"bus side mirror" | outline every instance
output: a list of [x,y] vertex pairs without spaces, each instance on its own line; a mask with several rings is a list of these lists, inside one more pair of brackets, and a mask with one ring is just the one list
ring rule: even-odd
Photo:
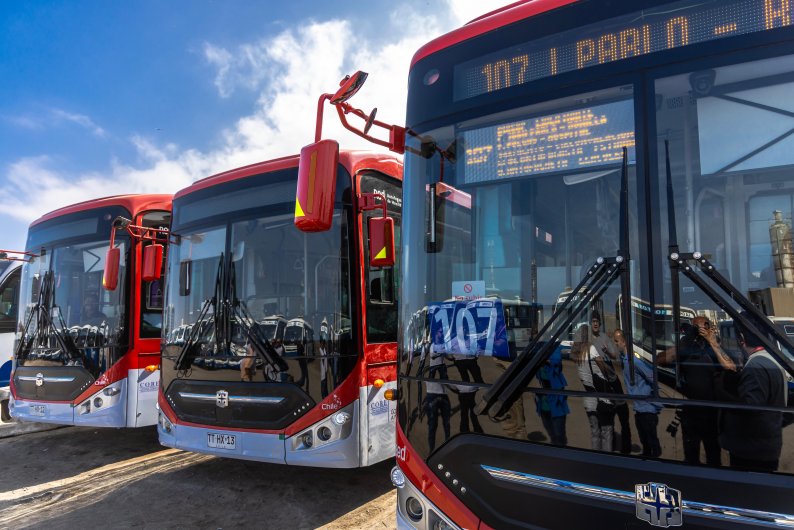
[[339,147],[337,142],[333,140],[322,140],[304,147],[301,151],[300,157],[294,221],[295,227],[304,232],[320,232],[330,230],[333,218],[337,170],[339,155]]
[[163,261],[163,254],[164,248],[162,244],[154,243],[144,247],[143,252],[142,281],[151,282],[160,279]]
[[179,296],[186,296],[190,294],[190,279],[192,271],[192,261],[181,261],[179,269]]
[[105,261],[105,265],[103,275],[103,288],[109,291],[114,291],[118,285],[118,281],[120,262],[120,248],[116,247],[111,247],[107,252]]
[[368,220],[369,248],[369,262],[372,267],[393,267],[395,263],[394,228],[394,219],[390,217],[379,217],[381,218],[370,217]]

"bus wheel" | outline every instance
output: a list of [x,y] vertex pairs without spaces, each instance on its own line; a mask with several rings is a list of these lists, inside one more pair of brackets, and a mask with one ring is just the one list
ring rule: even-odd
[[0,402],[0,419],[4,422],[10,422],[12,418],[11,418],[9,410],[9,400],[6,399]]

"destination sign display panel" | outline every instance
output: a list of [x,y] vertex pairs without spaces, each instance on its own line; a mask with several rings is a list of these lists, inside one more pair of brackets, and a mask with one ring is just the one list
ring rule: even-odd
[[606,63],[703,42],[739,35],[765,31],[792,25],[794,0],[685,0],[584,26],[570,31],[515,46],[456,65],[454,71],[454,100],[457,101],[527,83],[531,81]]
[[464,148],[463,167],[463,183],[472,184],[517,177],[567,171],[573,172],[619,165],[622,161],[624,147],[629,149],[629,161],[633,163],[635,146],[633,100],[630,99],[464,131],[461,136]]

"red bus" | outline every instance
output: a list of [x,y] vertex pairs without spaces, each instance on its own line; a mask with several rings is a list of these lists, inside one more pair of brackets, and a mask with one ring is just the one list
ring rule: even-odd
[[[398,368],[397,465],[391,477],[398,488],[398,528],[637,528],[684,525],[689,528],[791,527],[794,523],[794,431],[786,382],[794,372],[794,347],[773,321],[792,317],[792,214],[794,210],[794,157],[791,94],[794,89],[794,3],[787,0],[536,0],[517,2],[428,43],[415,54],[409,74],[405,146],[392,142],[388,146],[405,151]],[[537,334],[519,342],[501,299],[541,305],[544,320]],[[437,191],[440,184],[471,196],[471,209],[456,216],[439,216],[447,201]],[[715,332],[727,321],[739,322],[741,341],[721,341]],[[631,299],[646,301],[648,308],[670,308],[670,316],[632,311]],[[571,355],[561,355],[560,343],[577,326]],[[453,244],[438,234],[464,233],[467,245]],[[631,343],[643,345],[649,356],[633,354]],[[685,307],[694,311],[690,323],[680,317]],[[561,292],[572,293],[555,308]]]
[[30,225],[26,242],[27,259],[23,266],[20,290],[19,330],[11,380],[10,414],[18,419],[67,425],[114,427],[136,427],[156,424],[157,417],[156,400],[159,375],[163,288],[160,280],[144,281],[141,274],[144,244],[119,232],[113,245],[119,252],[117,271],[118,286],[113,292],[103,288],[103,278],[107,264],[106,255],[114,223],[120,218],[148,228],[168,230],[171,213],[171,195],[122,195],[88,201],[62,208],[45,215]]
[[296,210],[315,211],[307,202],[295,204],[299,157],[292,156],[246,166],[203,179],[175,194],[173,230],[166,295],[159,431],[162,445],[219,456],[287,464],[345,468],[371,465],[393,455],[395,406],[383,394],[395,388],[397,323],[395,269],[375,266],[367,258],[371,242],[372,196],[379,193],[391,218],[399,221],[401,208],[401,161],[393,156],[344,151],[338,154],[336,185],[324,207],[328,215],[327,231],[301,232],[293,223]]

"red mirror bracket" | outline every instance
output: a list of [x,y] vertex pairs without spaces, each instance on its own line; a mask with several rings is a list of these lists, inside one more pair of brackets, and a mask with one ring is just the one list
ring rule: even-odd
[[0,249],[0,261],[18,261],[28,263],[34,258],[39,257],[39,255],[29,252],[12,250]]

